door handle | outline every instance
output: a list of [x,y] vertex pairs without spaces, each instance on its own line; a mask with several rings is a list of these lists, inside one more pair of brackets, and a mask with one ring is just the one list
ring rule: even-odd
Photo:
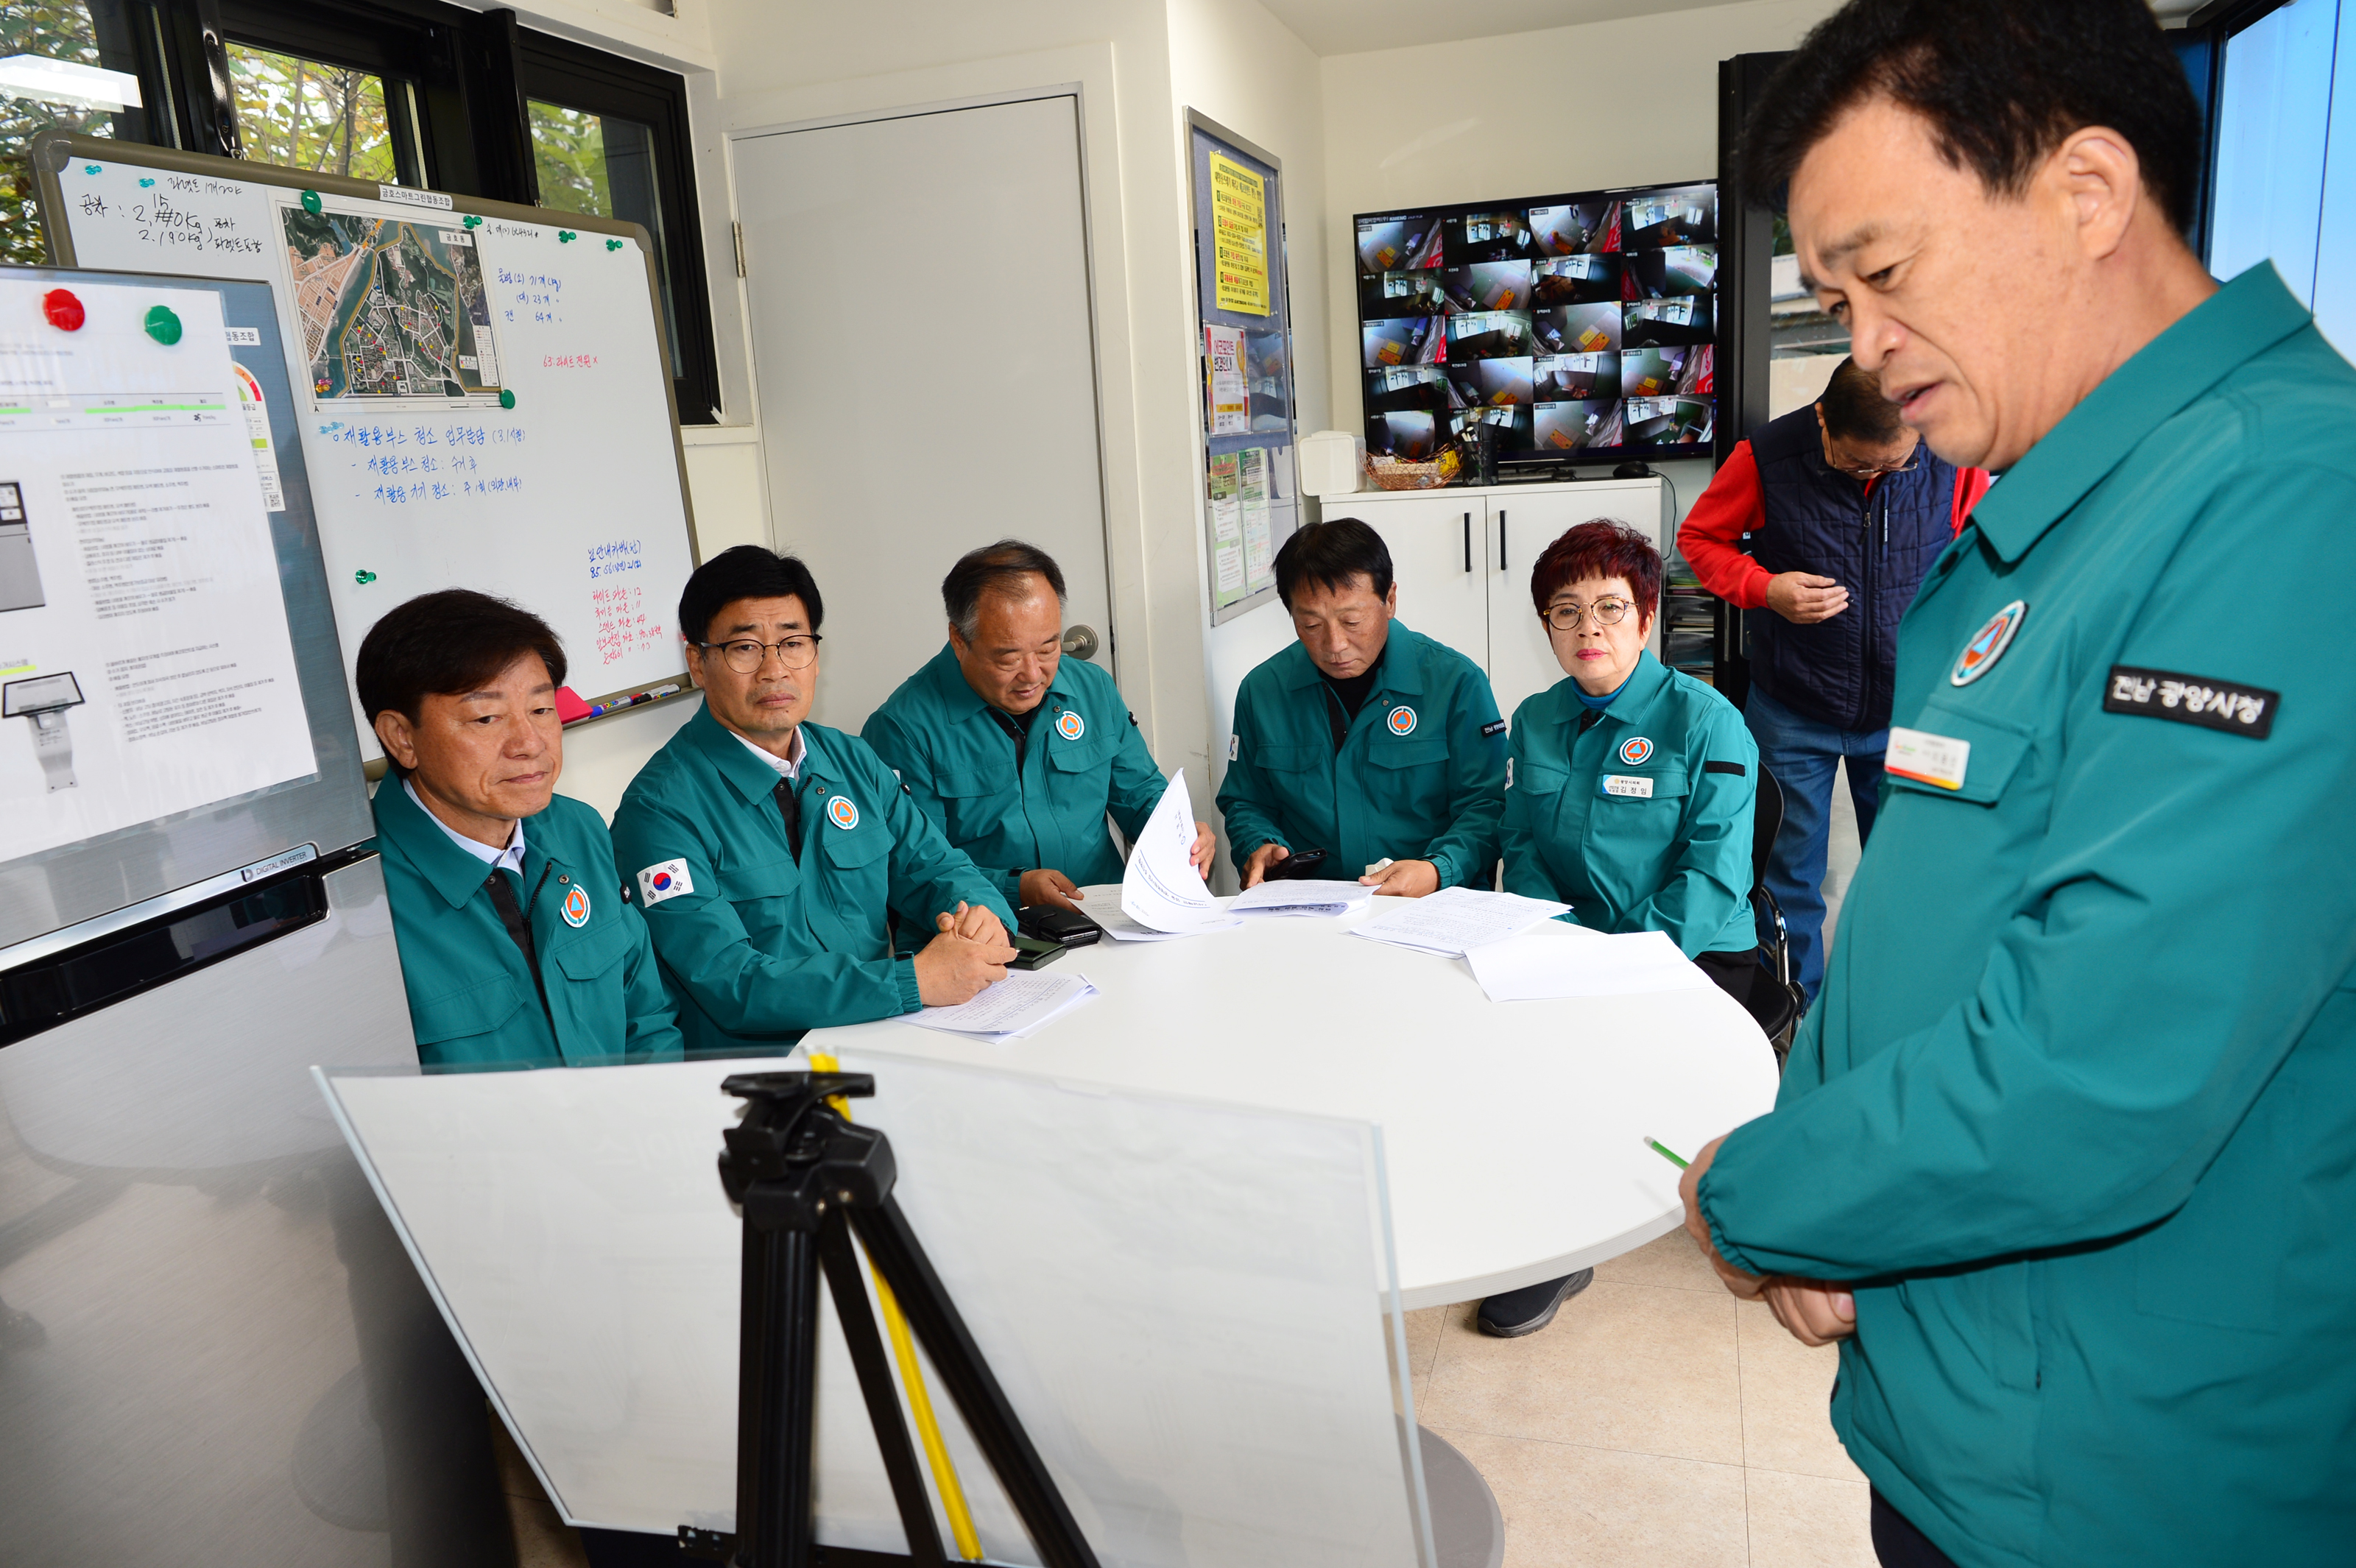
[[1464,571],[1468,575],[1473,571],[1471,550],[1471,514],[1467,510],[1463,515],[1463,539]]
[[1064,655],[1084,660],[1091,659],[1099,648],[1098,635],[1091,628],[1084,624],[1075,624],[1063,635],[1060,645]]
[[1507,570],[1507,513],[1501,508],[1498,515],[1499,526],[1499,548],[1498,565],[1501,572]]

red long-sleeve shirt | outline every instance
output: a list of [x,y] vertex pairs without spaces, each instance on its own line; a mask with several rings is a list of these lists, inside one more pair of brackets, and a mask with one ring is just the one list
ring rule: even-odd
[[[1678,529],[1677,546],[1705,588],[1740,608],[1763,608],[1771,573],[1740,549],[1741,536],[1764,528],[1763,490],[1751,444],[1746,441],[1737,444]],[[1958,534],[1975,506],[1993,483],[1988,472],[1976,468],[1958,469],[1952,510],[1952,529]],[[1878,478],[1865,486],[1868,497]]]

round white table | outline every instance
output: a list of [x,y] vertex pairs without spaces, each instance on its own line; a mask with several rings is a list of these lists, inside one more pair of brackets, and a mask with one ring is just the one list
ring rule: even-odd
[[[1336,919],[1256,916],[1236,928],[1166,942],[1101,941],[1058,959],[1056,972],[1084,974],[1102,993],[1029,1038],[1000,1044],[894,1020],[810,1032],[803,1050],[880,1052],[1038,1073],[1055,1079],[1362,1120],[1379,1127],[1401,1302],[1408,1311],[1474,1299],[1589,1268],[1665,1233],[1682,1221],[1676,1169],[1640,1140],[1651,1136],[1684,1155],[1772,1106],[1778,1078],[1771,1048],[1748,1013],[1718,988],[1537,1002],[1492,1003],[1465,963],[1349,935],[1393,904],[1378,898],[1371,910]],[[1504,1548],[1503,1517],[1486,1483],[1457,1450],[1426,1428],[1419,1442],[1440,1568],[1500,1568]],[[1119,910],[1119,887],[1088,887],[1082,908]],[[1593,938],[1551,921],[1536,932],[1569,943]]]
[[[1464,963],[1347,934],[1392,903],[1385,898],[1369,912],[1333,919],[1250,916],[1241,927],[1164,943],[1104,940],[1058,959],[1054,973],[1083,973],[1102,993],[1028,1039],[999,1044],[893,1020],[810,1032],[805,1049],[873,1051],[1024,1072],[1073,1082],[1365,1120],[1379,1126],[1402,1305],[1409,1310],[1472,1300],[1585,1269],[1645,1243],[1682,1222],[1676,1169],[1639,1140],[1650,1135],[1683,1155],[1771,1107],[1778,1079],[1771,1048],[1746,1011],[1717,988],[1540,1002],[1491,1003]],[[1118,908],[1118,888],[1088,888],[1082,908]],[[1555,922],[1537,929],[1569,942],[1591,939]]]

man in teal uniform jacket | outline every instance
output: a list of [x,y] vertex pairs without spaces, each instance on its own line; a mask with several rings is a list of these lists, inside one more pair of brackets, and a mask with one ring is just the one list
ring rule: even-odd
[[412,599],[377,621],[356,658],[357,690],[393,770],[372,801],[414,1034],[422,1062],[443,1066],[561,1060],[566,1062],[679,1058],[682,1043],[640,913],[624,901],[604,822],[589,805],[554,794],[563,758],[553,690],[565,676],[565,657],[556,635],[538,618],[502,601],[455,589]]
[[[1124,863],[1105,826],[1108,813],[1134,841],[1166,786],[1110,675],[1084,659],[1063,659],[1064,578],[1054,559],[1033,547],[1011,539],[968,552],[942,581],[949,642],[871,716],[862,732],[926,814],[989,875],[1006,901],[1016,909],[1043,904],[1073,909],[1083,886],[1120,882]],[[1214,840],[1206,826],[1197,822],[1196,865],[1206,875]]]
[[[679,612],[690,669],[705,704],[638,773],[616,812],[612,840],[676,995],[689,1052],[715,1054],[791,1042],[809,1029],[871,1020],[968,1000],[1005,974],[1012,909],[969,858],[948,843],[862,740],[806,720],[818,681],[822,599],[799,560],[741,545],[701,565],[685,585]],[[890,918],[896,912],[905,945],[930,937],[912,956],[896,953]]]
[[1845,902],[1827,980],[1770,1114],[1698,1152],[1687,1180],[1690,1221],[1739,1293],[1761,1291],[1804,1340],[1844,1342],[1832,1420],[1871,1484],[1885,1563],[2345,1563],[2356,1546],[2356,744],[2338,617],[2281,602],[2284,568],[2318,585],[2356,579],[2356,377],[2265,263],[2219,289],[2180,240],[2199,172],[2199,118],[2174,56],[2137,0],[1858,2],[1810,35],[1747,135],[1761,191],[1788,184],[1791,229],[1817,299],[1852,330],[1855,355],[1943,458],[2002,473],[1902,622],[1882,816]]
[[1248,673],[1238,690],[1228,765],[1217,796],[1244,887],[1249,887],[1296,848],[1323,848],[1331,856],[1319,876],[1362,880],[1386,895],[1419,896],[1452,885],[1491,886],[1496,871],[1505,780],[1505,731],[1486,677],[1472,659],[1398,624],[1391,559],[1379,535],[1361,520],[1340,518],[1302,528],[1280,550],[1275,565],[1278,591],[1294,623],[1298,641]]

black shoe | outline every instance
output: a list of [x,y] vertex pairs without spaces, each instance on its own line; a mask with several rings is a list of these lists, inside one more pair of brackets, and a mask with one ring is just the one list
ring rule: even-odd
[[1509,1338],[1528,1335],[1547,1327],[1562,1303],[1589,1286],[1594,1275],[1591,1267],[1567,1276],[1490,1296],[1482,1302],[1476,1318],[1479,1330],[1488,1335]]

